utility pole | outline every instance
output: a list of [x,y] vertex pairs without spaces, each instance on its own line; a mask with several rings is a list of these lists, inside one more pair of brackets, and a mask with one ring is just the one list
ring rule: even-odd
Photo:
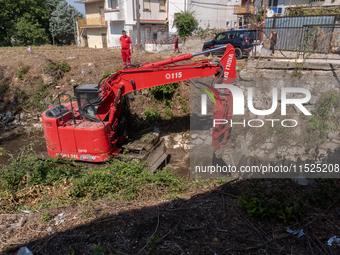
[[79,18],[75,17],[76,24],[76,28],[77,40],[77,46],[81,46],[80,36],[79,27],[78,19]]
[[266,3],[264,6],[263,21],[262,29],[261,36],[261,42],[263,42],[263,39],[264,35],[263,37],[264,33],[265,22],[266,12]]
[[75,43],[77,46],[77,42],[76,29],[74,16],[74,12],[72,9],[72,15],[73,23],[74,31]]
[[141,49],[140,45],[141,41],[140,32],[140,9],[139,0],[136,0],[137,4],[136,2],[136,8],[137,24],[137,42],[138,44],[137,49],[139,50]]
[[53,47],[55,45],[54,40],[54,25],[52,25],[52,35],[53,43]]

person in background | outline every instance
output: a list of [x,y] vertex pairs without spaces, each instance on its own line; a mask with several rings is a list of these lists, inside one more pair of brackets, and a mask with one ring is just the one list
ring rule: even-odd
[[[122,32],[122,35],[119,40],[122,48],[121,47],[121,51],[123,62],[124,69],[127,65],[130,66],[131,64],[131,53],[133,53],[132,42],[129,36],[126,35],[126,31],[124,29]],[[130,48],[131,46],[131,50],[130,52]]]
[[177,49],[179,54],[180,53],[178,45],[179,41],[179,39],[177,35],[175,37],[175,48],[174,52],[175,54]]
[[274,55],[274,47],[277,45],[275,44],[279,44],[279,38],[276,32],[275,33],[275,29],[272,29],[271,32],[270,39],[269,37],[270,43],[270,50],[272,51],[272,55]]

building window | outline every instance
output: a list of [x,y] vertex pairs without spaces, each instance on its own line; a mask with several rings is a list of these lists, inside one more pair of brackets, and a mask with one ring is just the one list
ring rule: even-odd
[[118,9],[118,1],[120,0],[111,0],[111,9]]
[[164,11],[165,13],[166,9],[166,0],[159,0],[159,11]]
[[229,28],[230,24],[230,22],[228,20],[226,23],[226,27]]
[[150,11],[151,9],[150,4],[150,0],[143,0],[143,10],[146,10]]

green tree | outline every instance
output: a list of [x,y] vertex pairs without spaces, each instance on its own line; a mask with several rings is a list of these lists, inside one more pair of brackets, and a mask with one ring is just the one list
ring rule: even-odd
[[[264,10],[265,9],[261,8],[256,15],[256,22],[261,22],[263,19]],[[266,10],[266,16],[268,11],[269,10]]]
[[49,13],[44,2],[47,0],[1,0],[0,9],[0,45],[5,46],[25,45],[32,44],[37,45],[46,43],[48,40],[47,32],[48,28]]
[[68,4],[65,0],[59,1],[59,3],[51,14],[49,27],[51,32],[53,31],[54,36],[57,44],[71,44],[71,42],[74,42],[74,17],[83,18],[83,15],[72,6]]
[[66,0],[46,0],[46,7],[50,14],[54,11],[55,11],[57,7],[60,2],[64,2]]
[[177,29],[178,33],[178,35],[182,37],[187,36],[192,34],[192,32],[198,28],[198,22],[194,16],[194,12],[185,11],[184,13],[183,11],[180,13],[175,15],[174,25]]

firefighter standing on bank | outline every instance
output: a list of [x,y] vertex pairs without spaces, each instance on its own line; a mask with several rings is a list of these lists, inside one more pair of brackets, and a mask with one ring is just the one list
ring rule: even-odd
[[174,52],[175,54],[177,49],[178,53],[180,53],[178,45],[179,41],[179,39],[177,35],[175,37],[175,44],[174,46],[175,48]]
[[[131,64],[131,53],[133,53],[132,44],[130,37],[126,35],[126,31],[124,29],[122,32],[122,35],[119,40],[122,48],[121,51],[122,56],[123,60],[123,64],[124,68],[128,65],[129,67]],[[131,46],[131,52],[130,49],[130,44]]]

